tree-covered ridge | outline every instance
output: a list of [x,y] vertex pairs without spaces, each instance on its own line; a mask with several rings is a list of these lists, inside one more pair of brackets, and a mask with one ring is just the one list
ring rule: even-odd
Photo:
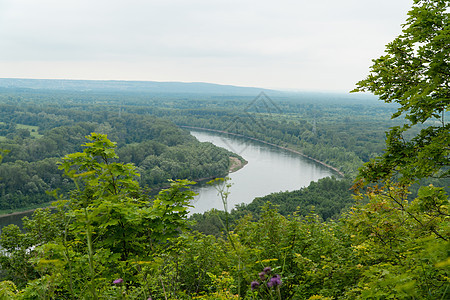
[[[257,94],[253,96],[215,96],[207,95],[199,96],[185,95],[175,96],[167,94],[120,93],[114,94],[89,92],[35,91],[19,91],[13,89],[4,91],[3,102],[12,109],[25,106],[28,112],[38,113],[41,106],[48,107],[47,111],[60,116],[61,108],[70,109],[79,121],[91,121],[93,112],[97,111],[105,115],[116,116],[120,113],[152,115],[171,120],[178,125],[193,126],[232,132],[283,146],[287,146],[339,169],[345,173],[354,175],[360,164],[382,153],[384,133],[390,125],[387,120],[394,110],[391,106],[384,106],[369,98],[347,98],[341,95],[302,94],[298,95],[280,94],[273,95],[272,100],[258,101]],[[50,102],[54,98],[59,99],[57,104]],[[399,119],[395,124],[403,124]]]
[[118,141],[118,152],[125,162],[135,164],[140,175],[139,180],[142,186],[156,189],[167,185],[168,179],[191,179],[189,180],[225,176],[230,165],[229,157],[236,155],[209,143],[200,143],[193,137],[169,121],[146,115],[135,115],[124,113],[113,115],[106,113],[93,112],[84,114],[73,114],[73,110],[60,109],[58,113],[44,109],[37,113],[32,106],[31,109],[16,108],[8,113],[4,111],[2,116],[8,126],[0,142],[0,148],[9,151],[0,167],[0,209],[18,208],[52,201],[52,197],[45,192],[58,189],[66,193],[74,187],[57,168],[56,163],[65,154],[81,150],[80,145],[91,132],[107,133],[110,138]]

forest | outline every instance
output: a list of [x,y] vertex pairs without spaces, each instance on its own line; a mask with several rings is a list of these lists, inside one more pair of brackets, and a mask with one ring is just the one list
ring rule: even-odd
[[[450,124],[445,116],[450,109],[449,75],[450,65],[449,2],[415,0],[401,34],[386,46],[385,55],[375,59],[367,77],[356,84],[355,92],[370,92],[377,96],[273,93],[264,91],[257,95],[151,93],[140,88],[135,91],[52,89],[43,82],[0,88],[1,206],[8,209],[52,201],[52,208],[37,209],[31,218],[23,218],[23,230],[15,225],[4,226],[0,235],[0,299],[7,299],[402,299],[447,299],[450,294],[450,215],[449,211],[450,167]],[[188,216],[194,193],[190,187],[200,178],[209,178],[226,205],[230,184],[226,177],[232,153],[195,139],[180,126],[194,126],[238,134],[295,150],[340,170],[345,176],[324,178],[298,191],[276,193],[258,198],[250,204]]]
[[29,105],[23,106],[0,103],[1,125],[0,148],[7,151],[0,166],[1,188],[0,210],[21,208],[36,204],[42,204],[55,200],[47,191],[59,190],[66,193],[75,187],[58,169],[58,162],[62,156],[80,150],[86,136],[93,132],[107,134],[111,140],[117,141],[117,153],[123,163],[132,163],[138,168],[140,185],[149,189],[157,189],[168,185],[168,179],[183,179],[196,180],[226,176],[230,165],[229,158],[239,156],[209,143],[200,143],[187,132],[175,126],[172,122],[148,115],[137,115],[124,112],[112,114],[106,110],[102,112],[80,112],[73,109],[56,109],[46,106]]

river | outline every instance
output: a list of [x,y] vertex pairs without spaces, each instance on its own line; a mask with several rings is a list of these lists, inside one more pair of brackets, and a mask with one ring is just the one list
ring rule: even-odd
[[[230,189],[230,194],[228,198],[228,208],[231,209],[237,204],[250,202],[255,198],[270,194],[275,192],[296,190],[309,185],[311,181],[317,181],[318,179],[336,174],[335,172],[324,166],[307,158],[283,149],[241,137],[216,133],[207,131],[191,131],[191,134],[197,138],[200,142],[210,142],[240,155],[249,162],[243,168],[229,175],[232,185]],[[195,189],[199,194],[194,201],[194,208],[191,209],[191,213],[200,213],[214,208],[219,209],[223,209],[223,205],[221,199],[217,194],[217,190],[211,186],[204,186]]]
[[22,218],[26,216],[30,218],[32,218],[31,217],[33,213],[32,211],[26,211],[28,212],[10,214],[6,215],[0,217],[0,230],[5,226],[12,224],[18,225],[18,226],[22,227]]
[[[270,194],[275,192],[296,190],[309,185],[308,183],[337,173],[324,166],[299,155],[277,147],[240,137],[204,131],[190,131],[200,142],[210,142],[240,155],[249,162],[242,169],[229,174],[231,186],[228,201],[228,208],[232,209],[236,204],[249,203],[255,198]],[[190,213],[202,213],[213,208],[223,209],[223,204],[214,186],[203,186],[193,188],[198,193],[193,202],[194,207],[190,209]],[[9,224],[21,225],[21,218],[25,216],[31,216],[31,212],[21,214],[11,215],[0,218],[0,228]]]

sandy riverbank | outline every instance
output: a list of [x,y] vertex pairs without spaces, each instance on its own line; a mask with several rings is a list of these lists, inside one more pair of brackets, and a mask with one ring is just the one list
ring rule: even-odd
[[231,156],[229,157],[230,161],[229,173],[235,172],[239,170],[245,166],[248,162],[246,161],[242,162],[241,160],[236,157],[231,157]]

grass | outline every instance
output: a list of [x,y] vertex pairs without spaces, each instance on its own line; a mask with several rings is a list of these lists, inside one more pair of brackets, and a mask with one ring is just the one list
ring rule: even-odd
[[16,124],[16,128],[19,129],[25,129],[30,131],[31,138],[32,137],[37,139],[42,137],[44,135],[40,135],[38,131],[38,126],[27,125],[21,124]]

